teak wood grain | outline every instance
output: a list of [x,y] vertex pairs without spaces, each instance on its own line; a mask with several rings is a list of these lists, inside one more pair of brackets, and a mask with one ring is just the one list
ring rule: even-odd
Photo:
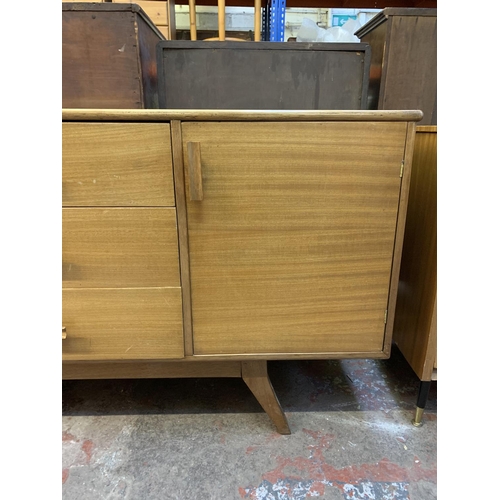
[[172,161],[169,123],[143,123],[139,125],[131,123],[62,123],[62,192],[63,206],[174,206],[174,195]]
[[330,110],[237,110],[169,109],[168,110],[152,109],[139,110],[133,109],[124,110],[108,109],[73,109],[62,109],[62,121],[70,121],[93,120],[98,122],[107,121],[167,121],[171,120],[192,121],[247,121],[251,122],[270,121],[275,122],[290,121],[294,122],[303,121],[340,121],[397,122],[418,121],[422,119],[423,115],[422,111],[413,109],[393,111],[389,110],[377,111],[352,110],[346,111]]
[[241,366],[242,378],[271,419],[275,424],[279,433],[286,435],[291,434],[291,432],[286,417],[278,401],[275,393],[268,376],[266,361],[251,361],[247,362],[243,361]]
[[104,379],[141,378],[163,378],[224,377],[241,378],[241,362],[237,361],[216,362],[210,361],[192,361],[183,360],[175,361],[171,360],[164,362],[95,362],[90,363],[74,362],[67,362],[63,364],[62,374],[64,379]]
[[62,296],[62,319],[67,331],[67,338],[62,341],[63,349],[63,361],[172,359],[184,357],[182,323],[181,288],[123,288],[109,289],[95,288],[93,289],[64,289]]
[[192,325],[191,298],[189,258],[189,247],[187,227],[186,195],[185,191],[184,168],[182,149],[182,140],[181,125],[180,121],[174,120],[171,125],[171,131],[175,185],[175,194],[178,225],[179,249],[179,259],[181,278],[184,336],[186,356],[192,356],[194,351],[193,348]]
[[407,129],[407,123],[321,123],[183,123],[184,164],[187,164],[187,142],[201,142],[204,193],[203,201],[187,202],[194,351],[196,355],[217,354],[339,352],[381,352],[384,343],[385,323],[400,198],[401,172]]
[[436,358],[436,348],[437,328],[436,324],[437,266],[437,126],[417,127],[411,181],[398,291],[394,329],[394,340],[412,368],[421,380],[431,380]]
[[63,288],[130,287],[180,287],[178,242],[175,209],[171,208],[62,208],[62,228]]

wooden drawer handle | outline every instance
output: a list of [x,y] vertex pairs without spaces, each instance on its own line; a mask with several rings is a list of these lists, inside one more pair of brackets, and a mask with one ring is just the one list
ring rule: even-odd
[[63,326],[62,329],[62,338],[63,340],[66,339],[67,336],[66,327]]
[[188,161],[189,179],[190,201],[203,201],[202,173],[200,142],[187,142]]

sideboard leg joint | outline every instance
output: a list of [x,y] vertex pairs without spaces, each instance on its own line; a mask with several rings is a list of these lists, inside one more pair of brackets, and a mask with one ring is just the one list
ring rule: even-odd
[[242,373],[242,378],[262,407],[276,426],[277,430],[280,434],[289,435],[291,432],[285,415],[277,398],[273,387],[269,379],[267,371],[267,361],[262,361],[244,361],[241,363]]

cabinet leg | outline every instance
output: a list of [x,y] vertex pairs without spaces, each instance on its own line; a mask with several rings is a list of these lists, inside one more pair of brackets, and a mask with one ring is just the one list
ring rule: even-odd
[[267,361],[262,361],[242,361],[242,378],[262,407],[276,426],[277,430],[280,434],[291,434],[289,426],[285,415],[276,396],[274,389],[268,377],[267,368]]
[[412,421],[412,424],[417,427],[423,426],[422,418],[425,406],[428,398],[431,382],[432,381],[421,381],[420,383],[418,396],[417,401],[417,406],[416,410],[415,417]]

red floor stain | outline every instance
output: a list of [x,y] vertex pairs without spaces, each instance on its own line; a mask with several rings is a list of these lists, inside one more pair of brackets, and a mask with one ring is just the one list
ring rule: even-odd
[[86,463],[89,463],[91,458],[92,458],[92,453],[94,446],[93,442],[90,440],[85,440],[83,443],[81,448],[84,452],[86,456]]
[[75,436],[71,434],[66,431],[63,431],[62,436],[62,441],[64,442],[68,442],[72,441],[74,442],[78,442],[78,440]]
[[247,447],[246,452],[247,455],[252,453],[257,449],[264,445],[266,445],[275,440],[281,438],[283,438],[283,435],[276,432],[272,433],[266,437],[263,444],[255,445],[254,445]]
[[[437,477],[437,471],[435,467],[429,469],[422,467],[419,458],[415,457],[413,466],[406,468],[391,462],[386,458],[382,458],[379,462],[373,463],[354,465],[338,469],[327,463],[324,457],[323,450],[328,449],[335,438],[332,434],[323,434],[318,431],[303,429],[303,432],[313,438],[316,442],[308,447],[312,453],[310,458],[300,457],[293,458],[280,456],[275,457],[278,463],[276,468],[262,475],[262,480],[274,484],[283,479],[292,480],[314,480],[309,490],[316,495],[324,495],[326,482],[342,489],[345,483],[356,484],[369,481],[398,483],[403,482],[425,480],[436,483]],[[248,489],[240,488],[240,494],[243,498],[248,493]]]
[[69,470],[68,468],[64,468],[63,470],[62,468],[62,484],[65,484],[69,476]]

